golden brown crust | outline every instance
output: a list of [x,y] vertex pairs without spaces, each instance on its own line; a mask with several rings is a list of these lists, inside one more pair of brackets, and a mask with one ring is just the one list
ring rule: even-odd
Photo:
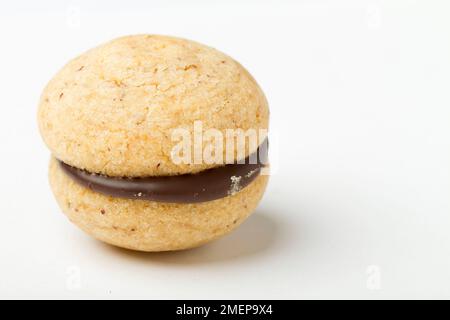
[[[267,129],[269,114],[267,102],[260,88],[248,72],[234,60],[219,51],[188,40],[162,36],[140,35],[120,38],[91,50],[71,61],[52,79],[42,94],[38,115],[39,128],[46,143],[55,157],[73,166],[93,172],[114,176],[146,176],[169,175],[198,172],[217,165],[197,164],[176,164],[169,158],[175,144],[171,138],[172,129],[182,127],[192,131],[194,121],[202,121],[204,129],[215,128],[223,132],[227,129]],[[255,150],[247,150],[247,155]]]

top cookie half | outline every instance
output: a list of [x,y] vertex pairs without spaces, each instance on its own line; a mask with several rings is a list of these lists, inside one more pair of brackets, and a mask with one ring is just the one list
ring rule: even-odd
[[[201,122],[202,130],[215,129],[223,133],[230,129],[255,130],[268,129],[269,111],[265,96],[251,75],[238,63],[228,56],[212,48],[191,41],[171,37],[151,35],[139,35],[119,38],[89,51],[71,61],[49,82],[41,97],[38,114],[39,127],[44,140],[55,157],[72,166],[92,172],[113,176],[135,177],[173,175],[194,173],[219,165],[203,163],[175,163],[171,157],[174,147],[180,142],[173,139],[172,131],[181,128],[194,134],[194,122]],[[255,151],[250,148],[245,151],[246,155]]]

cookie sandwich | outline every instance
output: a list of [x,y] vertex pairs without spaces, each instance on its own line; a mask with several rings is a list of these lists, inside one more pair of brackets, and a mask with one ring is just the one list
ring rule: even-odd
[[49,170],[50,185],[60,208],[74,224],[93,237],[115,246],[142,251],[164,251],[186,249],[201,245],[231,232],[253,212],[263,195],[268,181],[267,168],[267,132],[269,120],[269,110],[265,96],[251,75],[238,63],[228,56],[214,49],[189,40],[157,35],[139,35],[119,38],[88,51],[69,62],[49,83],[42,94],[38,111],[38,121],[41,134],[52,155]]

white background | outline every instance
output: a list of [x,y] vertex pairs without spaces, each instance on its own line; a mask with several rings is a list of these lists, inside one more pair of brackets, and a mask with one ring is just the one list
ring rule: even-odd
[[[55,1],[3,1],[0,8],[0,135],[1,139],[0,228],[0,298],[268,298],[450,298],[450,7],[447,1],[224,1],[217,3],[210,1],[105,1],[94,4],[90,1]],[[195,250],[176,253],[142,254],[115,249],[91,239],[68,222],[56,205],[47,182],[47,165],[50,156],[37,131],[36,112],[39,96],[47,81],[71,58],[92,47],[115,37],[135,33],[158,33],[185,37],[210,45],[231,55],[249,69],[266,92],[271,108],[272,151],[276,169],[264,199],[254,215],[236,232],[217,242]]]

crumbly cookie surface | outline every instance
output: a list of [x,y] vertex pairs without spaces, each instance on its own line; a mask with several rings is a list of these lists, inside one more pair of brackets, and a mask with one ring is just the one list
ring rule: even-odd
[[263,194],[268,180],[268,176],[260,176],[251,184],[235,195],[213,201],[195,204],[181,204],[159,203],[150,201],[119,199],[96,193],[77,184],[62,171],[56,160],[52,157],[49,170],[50,185],[61,208],[71,221],[87,233],[98,239],[113,245],[129,249],[144,251],[165,251],[186,249],[198,246],[222,236],[230,232],[243,222],[255,209]]
[[[217,164],[175,164],[170,157],[172,149],[178,143],[171,140],[172,129],[184,128],[192,132],[194,121],[202,121],[203,129],[214,128],[223,132],[227,129],[267,129],[269,114],[267,102],[257,83],[241,65],[226,55],[212,48],[187,40],[162,36],[140,35],[120,38],[93,49],[71,61],[52,79],[42,94],[38,115],[39,128],[46,143],[57,158],[73,166],[93,172],[113,176],[151,176],[193,173],[213,167]],[[246,155],[254,151],[247,150]]]

